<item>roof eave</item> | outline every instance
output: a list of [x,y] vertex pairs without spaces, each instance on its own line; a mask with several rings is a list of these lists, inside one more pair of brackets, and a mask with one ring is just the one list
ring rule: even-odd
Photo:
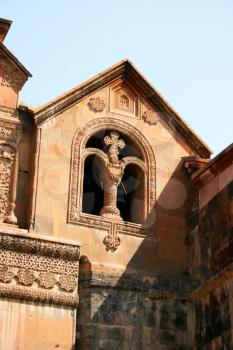
[[183,119],[169,104],[128,59],[125,59],[81,84],[70,90],[65,94],[43,105],[35,110],[35,118],[37,125],[40,125],[65,109],[74,104],[89,94],[106,85],[115,79],[123,76],[136,86],[142,94],[144,98],[154,106],[158,110],[169,125],[183,136],[187,143],[203,158],[209,158],[212,152],[212,151],[196,134]]
[[10,59],[14,61],[14,62],[18,67],[21,71],[23,71],[28,78],[32,77],[32,75],[23,65],[7,48],[3,43],[0,43],[0,46],[3,51]]

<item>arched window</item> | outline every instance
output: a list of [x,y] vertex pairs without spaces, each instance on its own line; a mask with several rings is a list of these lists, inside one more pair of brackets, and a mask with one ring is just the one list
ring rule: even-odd
[[140,152],[137,148],[136,144],[125,135],[114,130],[106,129],[98,132],[90,137],[85,148],[87,155],[90,151],[92,156],[87,156],[84,162],[83,193],[82,200],[82,213],[97,215],[110,219],[127,221],[137,223],[142,223],[145,216],[144,204],[145,200],[144,196],[145,190],[145,172],[134,164],[142,162]]
[[117,235],[118,230],[121,232],[136,234],[151,234],[144,224],[146,225],[147,219],[151,214],[155,205],[155,161],[153,152],[148,142],[138,129],[127,123],[119,119],[102,117],[90,121],[77,132],[74,138],[72,152],[70,185],[68,219],[69,223],[77,223],[97,227],[101,227],[111,232],[112,236],[107,238],[108,245],[116,249],[120,241]]
[[99,215],[100,211],[103,206],[103,199],[104,197],[103,186],[101,182],[100,173],[101,169],[93,154],[85,159],[84,168],[83,188],[82,205],[82,212],[95,215]]

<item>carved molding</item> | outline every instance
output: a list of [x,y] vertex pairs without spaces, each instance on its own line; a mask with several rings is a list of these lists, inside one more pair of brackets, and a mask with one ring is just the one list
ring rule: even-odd
[[0,65],[4,71],[4,75],[0,85],[4,86],[11,87],[17,91],[20,91],[24,84],[27,79],[27,76],[23,73],[20,70],[13,62],[7,58],[2,54],[4,53],[0,52]]
[[0,283],[0,297],[5,298],[10,298],[29,301],[32,301],[40,303],[53,304],[58,305],[62,305],[70,307],[77,308],[79,303],[79,299],[78,295],[74,295],[62,292],[53,292],[46,290],[29,287],[19,286],[4,284]]
[[[155,160],[153,152],[148,142],[138,129],[127,123],[118,119],[104,117],[102,118],[94,119],[82,127],[75,135],[72,148],[71,175],[69,195],[68,222],[107,229],[107,238],[109,233],[116,229],[116,232],[120,231],[123,233],[143,236],[152,235],[153,227],[142,228],[142,225],[133,223],[123,222],[118,223],[113,220],[92,215],[82,213],[82,190],[84,167],[84,160],[87,155],[95,150],[84,149],[90,136],[103,129],[115,130],[121,132],[131,138],[133,134],[134,140],[140,149],[144,159],[138,162],[145,172],[145,177],[146,181],[145,186],[147,195],[146,206],[146,214],[148,215],[155,205],[156,199],[156,195]],[[117,244],[112,246],[115,247],[119,245]]]
[[94,112],[96,113],[98,112],[102,112],[106,106],[105,101],[99,97],[95,97],[97,98],[91,98],[88,103],[88,107]]
[[0,111],[6,113],[8,113],[12,115],[18,115],[18,113],[17,109],[12,108],[8,107],[7,107],[0,105]]
[[[73,306],[77,306],[78,301],[77,292],[78,278],[79,246],[69,244],[46,241],[40,238],[36,239],[3,233],[0,233],[0,282],[0,295],[18,299],[22,299]],[[2,294],[5,290],[6,295]]]
[[80,247],[76,246],[60,243],[46,241],[30,238],[20,237],[16,237],[12,235],[2,234],[0,237],[0,242],[2,249],[8,250],[12,250],[16,252],[34,254],[51,258],[55,258],[72,261],[76,262],[79,258],[80,254]]

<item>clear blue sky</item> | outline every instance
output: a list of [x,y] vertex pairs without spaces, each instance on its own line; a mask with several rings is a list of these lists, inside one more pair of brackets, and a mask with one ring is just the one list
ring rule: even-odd
[[42,0],[38,1],[28,0],[0,0],[1,8],[1,17],[14,20],[14,22],[5,42],[7,46],[33,74],[33,78],[27,83],[21,94],[21,100],[33,106],[37,106],[46,102],[122,59],[128,57],[213,150],[215,155],[232,142],[233,124],[233,0],[227,0],[120,0],[84,0]]

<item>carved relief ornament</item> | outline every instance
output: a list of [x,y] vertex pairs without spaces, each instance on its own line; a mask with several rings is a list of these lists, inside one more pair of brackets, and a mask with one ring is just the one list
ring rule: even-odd
[[145,172],[145,190],[147,194],[146,198],[146,214],[148,214],[155,205],[156,196],[155,169],[155,160],[153,152],[148,142],[141,132],[131,125],[118,119],[112,118],[98,118],[89,122],[80,129],[75,135],[72,148],[71,175],[69,197],[68,220],[69,222],[84,225],[103,228],[108,232],[105,240],[105,244],[107,248],[114,251],[119,246],[120,242],[119,238],[117,235],[118,232],[135,235],[145,236],[146,235],[152,235],[152,227],[147,228],[143,228],[141,224],[130,223],[121,221],[117,222],[109,218],[82,213],[82,190],[84,167],[84,161],[87,155],[89,155],[95,150],[86,148],[86,144],[90,136],[101,130],[109,129],[117,132],[121,132],[129,137],[134,136],[134,140],[141,150],[145,161],[138,162]]
[[77,307],[78,303],[77,286],[78,281],[79,259],[80,250],[79,246],[54,242],[44,241],[46,240],[28,238],[15,235],[0,233],[0,295],[5,297],[35,301]]
[[89,108],[96,113],[98,112],[102,112],[104,109],[106,105],[105,106],[105,101],[99,97],[95,97],[97,98],[90,98],[89,102],[88,103]]
[[4,143],[0,143],[0,215],[5,217],[4,222],[6,223],[15,224],[17,223],[17,219],[14,213],[16,193],[17,173],[17,161],[18,163],[17,154],[15,148],[9,145]]
[[142,117],[143,120],[150,125],[155,125],[157,124],[159,120],[159,116],[158,115],[155,111],[151,110],[147,110],[143,112]]

